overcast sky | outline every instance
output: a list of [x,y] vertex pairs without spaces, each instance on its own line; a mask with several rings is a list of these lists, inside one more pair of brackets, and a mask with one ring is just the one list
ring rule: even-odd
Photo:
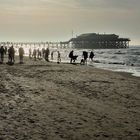
[[69,40],[72,36],[72,29],[75,36],[84,33],[89,33],[93,32],[98,33],[114,33],[119,35],[122,37],[127,37],[131,39],[131,44],[140,44],[140,0],[0,0],[0,40],[3,41],[36,41],[58,41]]

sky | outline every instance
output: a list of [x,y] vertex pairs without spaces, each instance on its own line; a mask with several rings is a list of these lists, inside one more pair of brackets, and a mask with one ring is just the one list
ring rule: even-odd
[[71,38],[84,33],[101,33],[110,34],[114,33],[122,37],[131,38],[131,45],[140,45],[140,0],[0,0],[0,41],[65,41]]

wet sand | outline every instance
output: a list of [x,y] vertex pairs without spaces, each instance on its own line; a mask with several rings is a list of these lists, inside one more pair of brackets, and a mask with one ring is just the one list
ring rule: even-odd
[[84,66],[68,64],[60,64],[41,61],[30,61],[26,58],[26,63],[22,65],[16,63],[15,65],[11,66],[5,65],[7,64],[0,65],[0,140],[139,140],[140,138],[140,78],[129,75],[131,74],[113,72],[99,69],[89,66]]

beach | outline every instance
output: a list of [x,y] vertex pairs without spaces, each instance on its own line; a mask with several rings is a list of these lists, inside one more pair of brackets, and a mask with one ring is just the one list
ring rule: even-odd
[[140,138],[140,77],[136,77],[132,76],[128,73],[118,72],[114,72],[100,69],[90,66],[75,64],[60,63],[60,64],[42,61],[34,61],[27,58],[26,57],[25,64],[22,65],[18,64],[18,60],[16,60],[16,64],[12,66],[5,64],[0,65],[0,140],[139,140]]

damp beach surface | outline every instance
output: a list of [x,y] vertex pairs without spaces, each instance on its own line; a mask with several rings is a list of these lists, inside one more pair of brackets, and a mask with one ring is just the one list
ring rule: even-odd
[[127,73],[122,73],[103,70],[88,66],[76,64],[77,65],[59,63],[61,64],[42,61],[34,61],[27,58],[26,57],[25,64],[21,65],[17,63],[12,66],[5,64],[0,65],[0,139],[5,140],[78,140],[116,140],[120,139],[127,140],[136,140],[140,139],[140,78],[132,76]]

